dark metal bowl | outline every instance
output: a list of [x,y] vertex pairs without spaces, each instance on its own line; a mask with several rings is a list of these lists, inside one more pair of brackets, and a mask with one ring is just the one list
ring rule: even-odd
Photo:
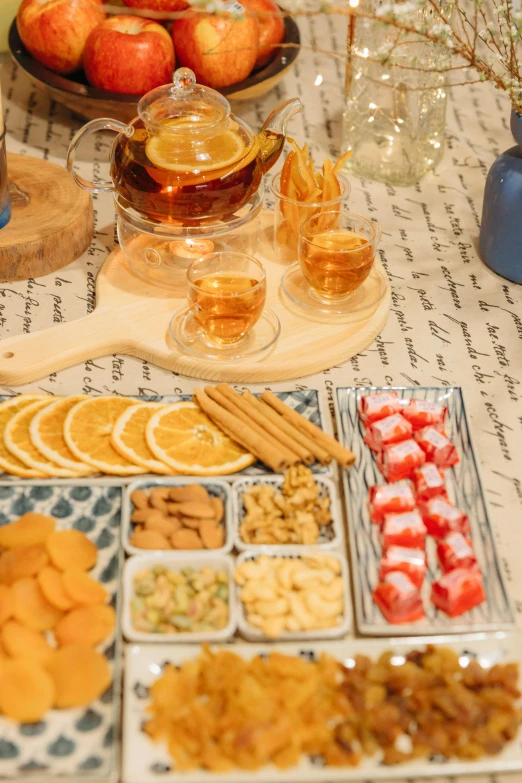
[[[46,93],[49,97],[84,118],[91,119],[109,116],[127,123],[137,115],[137,104],[141,96],[118,93],[97,89],[89,85],[82,70],[66,77],[55,73],[33,58],[24,46],[19,36],[15,19],[12,24],[9,33],[9,50],[15,62],[26,73],[33,83]],[[286,16],[284,44],[293,44],[289,47],[276,47],[273,59],[260,69],[252,72],[246,80],[218,90],[230,100],[242,100],[258,98],[270,91],[285,75],[294,64],[299,52],[300,40],[299,28],[293,18]]]

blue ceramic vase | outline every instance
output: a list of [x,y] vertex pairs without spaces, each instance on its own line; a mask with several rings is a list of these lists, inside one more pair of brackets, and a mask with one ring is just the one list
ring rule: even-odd
[[506,279],[522,284],[522,116],[513,110],[511,118],[511,129],[517,144],[499,156],[490,168],[486,182],[480,236],[480,251],[483,261],[495,272]]

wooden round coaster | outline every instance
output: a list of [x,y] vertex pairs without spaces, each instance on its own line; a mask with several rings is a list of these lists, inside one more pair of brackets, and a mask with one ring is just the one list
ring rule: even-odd
[[132,273],[120,248],[113,251],[101,267],[96,282],[96,307],[94,312],[82,318],[27,335],[12,337],[0,342],[0,383],[11,386],[30,382],[85,360],[116,353],[131,355],[163,368],[188,376],[216,381],[251,383],[267,383],[307,376],[340,364],[367,348],[384,327],[390,310],[390,284],[380,260],[376,259],[374,269],[382,292],[377,301],[372,296],[368,308],[360,319],[346,320],[321,314],[315,317],[291,304],[283,294],[280,283],[287,265],[276,260],[271,250],[272,212],[262,214],[263,238],[256,255],[264,264],[267,277],[267,307],[275,312],[281,323],[281,333],[277,342],[268,355],[240,361],[210,361],[181,353],[169,333],[169,324],[174,311],[187,303],[185,284],[178,290],[164,289],[145,282]]
[[0,266],[2,279],[10,281],[41,277],[65,266],[80,256],[88,247],[93,235],[94,225],[92,201],[90,194],[78,187],[66,169],[50,162],[27,156],[8,153],[7,158],[8,174],[11,186],[12,216],[10,221],[0,232]]

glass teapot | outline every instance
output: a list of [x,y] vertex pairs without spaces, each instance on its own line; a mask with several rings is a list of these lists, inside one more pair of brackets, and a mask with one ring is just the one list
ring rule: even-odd
[[[229,101],[217,91],[197,84],[194,73],[189,68],[180,68],[174,74],[174,83],[156,88],[142,97],[138,105],[138,116],[128,125],[118,121],[104,118],[89,122],[76,134],[70,145],[67,158],[67,167],[78,185],[93,192],[115,191],[123,207],[132,207],[144,217],[161,222],[190,224],[194,220],[217,219],[233,212],[248,202],[258,188],[262,177],[276,162],[282,150],[288,119],[302,108],[298,98],[283,103],[270,114],[257,137],[239,118],[231,114]],[[84,136],[107,128],[119,133],[111,150],[111,180],[92,183],[78,175],[74,169],[75,154]]]

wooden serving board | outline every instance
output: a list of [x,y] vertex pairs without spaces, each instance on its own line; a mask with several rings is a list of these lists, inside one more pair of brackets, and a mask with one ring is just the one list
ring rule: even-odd
[[10,281],[41,277],[63,267],[78,258],[87,248],[93,236],[94,226],[92,200],[90,194],[80,189],[74,182],[66,169],[50,162],[27,156],[9,153],[7,157],[8,173],[11,188],[12,216],[10,222],[0,231],[0,279]]
[[264,263],[267,276],[267,307],[277,313],[281,323],[281,334],[274,348],[260,359],[250,359],[232,363],[203,360],[181,353],[169,334],[169,323],[174,311],[186,303],[184,291],[168,290],[144,282],[133,274],[119,248],[113,251],[101,267],[96,282],[96,306],[94,312],[80,319],[31,334],[9,338],[0,342],[0,383],[10,386],[28,383],[83,361],[117,353],[130,355],[186,376],[226,382],[266,383],[296,378],[316,373],[346,361],[369,346],[385,325],[390,307],[390,287],[386,273],[379,260],[375,261],[375,269],[385,284],[384,294],[367,319],[353,323],[323,315],[319,318],[312,318],[287,301],[281,290],[280,279],[288,264],[275,260],[270,247],[272,213],[263,213],[263,240],[256,255]]

